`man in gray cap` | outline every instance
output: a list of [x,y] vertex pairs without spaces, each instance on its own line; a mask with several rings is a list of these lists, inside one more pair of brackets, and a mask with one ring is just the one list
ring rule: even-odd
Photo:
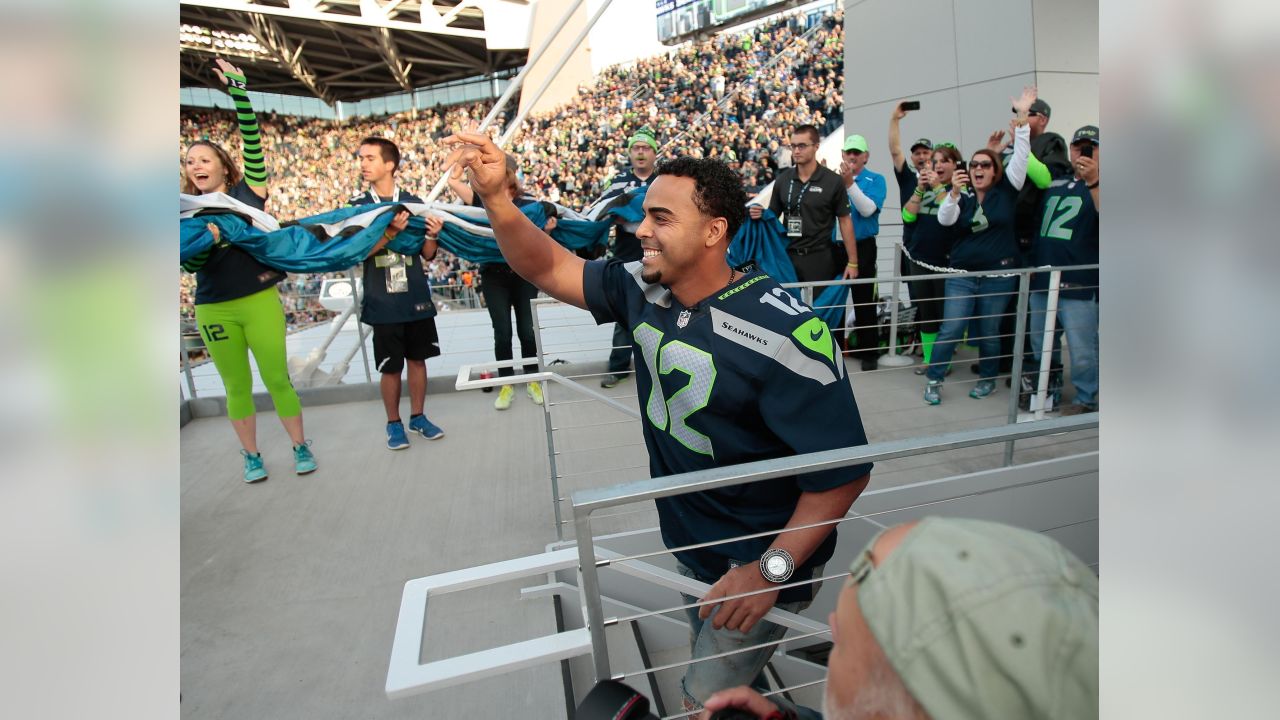
[[[829,658],[824,707],[825,720],[880,718],[891,720],[984,720],[992,718],[1075,720],[1098,717],[1098,579],[1089,568],[1056,541],[1044,535],[991,522],[962,519],[928,518],[884,530],[858,555],[830,620],[833,645]],[[725,708],[738,708],[763,719],[816,718],[813,712],[740,686],[709,697],[703,717]]]

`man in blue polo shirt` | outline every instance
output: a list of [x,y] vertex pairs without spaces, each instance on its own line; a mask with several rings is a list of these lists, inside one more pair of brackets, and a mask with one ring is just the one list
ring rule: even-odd
[[[472,186],[481,193],[499,246],[513,268],[556,299],[590,310],[598,323],[619,322],[630,328],[638,361],[636,377],[642,428],[653,477],[864,444],[866,436],[832,333],[814,313],[755,267],[730,268],[726,259],[728,245],[745,218],[746,197],[740,178],[720,161],[680,158],[660,165],[644,201],[645,218],[636,231],[644,253],[641,261],[585,261],[562,248],[527,220],[502,192],[503,153],[485,135],[459,133],[444,140],[457,146],[446,164],[470,171]],[[822,523],[842,517],[869,481],[870,463],[657,500],[662,538],[669,549],[710,542],[712,546],[674,551],[683,572],[712,586],[702,600],[710,603],[690,614],[692,655],[696,658],[729,655],[689,665],[683,680],[686,707],[695,707],[717,690],[755,681],[773,648],[738,651],[780,639],[786,629],[761,619],[773,606],[796,612],[812,601],[816,578],[834,550],[835,526]],[[755,592],[729,601],[719,598]]]
[[[842,149],[841,173],[853,210],[853,227],[857,257],[849,260],[847,265],[856,273],[854,277],[873,278],[877,275],[877,253],[876,238],[879,232],[879,215],[886,198],[887,188],[884,176],[865,168],[869,158],[868,143],[862,135],[847,136]],[[878,364],[879,344],[874,283],[852,285],[851,291],[854,308],[854,320],[856,349],[850,354],[859,359],[862,371],[875,370]]]

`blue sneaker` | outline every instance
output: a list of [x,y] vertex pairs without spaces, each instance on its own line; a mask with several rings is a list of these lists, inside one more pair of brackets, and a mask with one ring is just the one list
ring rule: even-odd
[[986,379],[978,382],[968,395],[973,399],[981,399],[986,397],[994,392],[996,386],[993,380]]
[[403,425],[400,421],[388,422],[386,426],[387,440],[387,447],[391,450],[401,450],[409,447],[410,444]]
[[295,473],[299,475],[309,474],[317,469],[317,464],[313,455],[309,448],[312,441],[308,440],[303,443],[293,447],[293,451],[295,460]]
[[423,437],[428,440],[435,440],[444,436],[443,430],[431,422],[423,415],[417,415],[411,417],[409,424],[409,430],[419,433]]
[[244,457],[244,465],[243,478],[245,483],[252,483],[265,480],[268,476],[260,453],[251,454],[242,449],[241,452]]
[[930,405],[937,405],[941,403],[940,393],[941,381],[929,380],[923,395],[924,401]]

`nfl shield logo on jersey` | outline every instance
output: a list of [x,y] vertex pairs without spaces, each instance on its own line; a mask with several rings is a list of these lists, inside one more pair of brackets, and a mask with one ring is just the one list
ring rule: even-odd
[[685,309],[680,312],[677,321],[677,326],[682,329],[686,327],[691,317],[691,310]]

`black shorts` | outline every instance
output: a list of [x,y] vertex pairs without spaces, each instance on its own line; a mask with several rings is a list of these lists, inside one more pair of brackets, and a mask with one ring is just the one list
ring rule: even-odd
[[378,324],[372,325],[375,368],[380,373],[400,375],[406,360],[423,360],[440,355],[438,335],[434,317],[404,323]]

